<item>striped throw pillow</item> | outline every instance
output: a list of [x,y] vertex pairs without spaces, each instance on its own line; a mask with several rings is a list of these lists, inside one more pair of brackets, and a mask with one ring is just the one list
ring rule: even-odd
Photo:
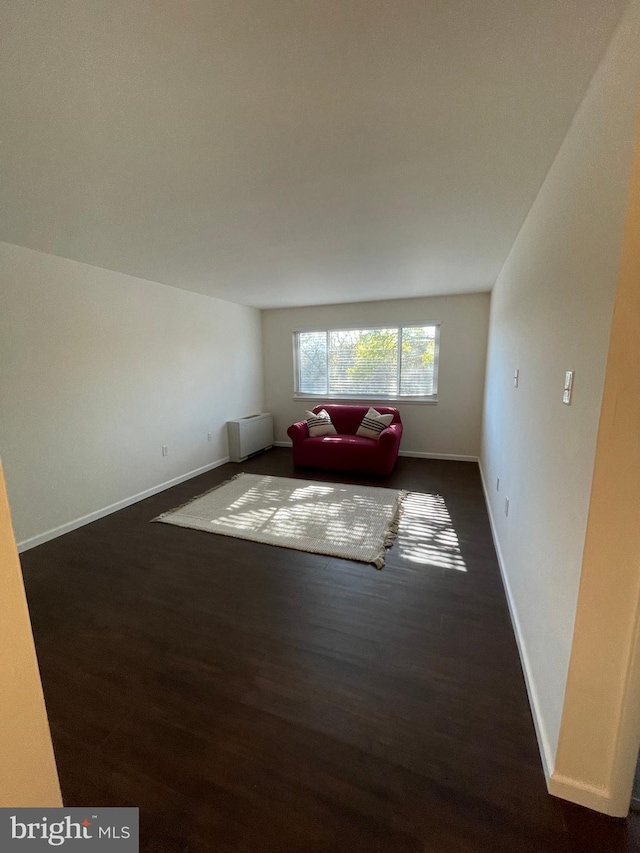
[[310,411],[305,412],[306,421],[308,426],[310,436],[315,437],[327,435],[336,435],[337,433],[335,428],[328,413],[324,409],[316,414]]
[[382,431],[393,421],[393,414],[381,414],[371,407],[363,418],[361,424],[356,433],[357,436],[367,437],[378,440]]

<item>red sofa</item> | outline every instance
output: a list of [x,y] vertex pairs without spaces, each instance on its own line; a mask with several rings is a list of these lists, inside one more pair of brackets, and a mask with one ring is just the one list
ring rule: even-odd
[[323,409],[328,412],[338,434],[314,437],[309,436],[306,420],[290,425],[287,432],[293,443],[293,461],[296,466],[328,469],[385,475],[390,473],[396,464],[403,427],[398,410],[392,407],[380,406],[373,407],[381,414],[393,414],[393,422],[381,432],[378,440],[354,435],[370,407],[366,405],[328,404],[316,406],[312,412],[317,413]]

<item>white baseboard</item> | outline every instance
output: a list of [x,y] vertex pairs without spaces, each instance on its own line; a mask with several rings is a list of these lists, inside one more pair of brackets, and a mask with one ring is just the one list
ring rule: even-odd
[[152,487],[137,494],[47,531],[17,543],[18,552],[23,552],[101,518],[194,477],[219,467],[230,461],[228,456],[194,470]]
[[399,452],[399,456],[404,457],[416,458],[435,459],[455,461],[478,462],[478,456],[452,454],[432,453],[402,450]]
[[[412,451],[400,451],[399,456],[407,457],[433,459],[438,459],[456,461],[478,462],[478,457],[474,456],[447,454],[431,453]],[[291,441],[274,441],[273,445],[277,447],[291,447]]]
[[551,750],[543,721],[530,663],[514,599],[511,590],[492,512],[485,478],[481,463],[479,462],[480,473],[491,530],[509,611],[518,649],[522,667],[543,768],[548,790],[552,794],[550,782],[552,776],[554,764],[554,757]]

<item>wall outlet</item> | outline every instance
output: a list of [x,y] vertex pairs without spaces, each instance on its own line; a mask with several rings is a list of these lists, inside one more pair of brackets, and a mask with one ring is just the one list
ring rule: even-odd
[[169,451],[169,449],[168,445],[163,445],[162,448],[162,456],[167,456]]
[[510,500],[509,502],[509,497],[506,497],[505,500],[505,516],[508,516],[509,512],[509,506]]
[[500,483],[500,478],[497,478],[496,485],[496,491],[499,491]]
[[207,434],[207,438],[209,442],[212,442],[212,433],[210,432]]

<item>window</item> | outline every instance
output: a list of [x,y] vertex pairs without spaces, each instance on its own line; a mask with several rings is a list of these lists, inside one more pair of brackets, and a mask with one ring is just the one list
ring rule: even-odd
[[295,396],[366,399],[405,399],[423,401],[435,401],[437,392],[437,376],[439,324],[412,326],[294,332]]

